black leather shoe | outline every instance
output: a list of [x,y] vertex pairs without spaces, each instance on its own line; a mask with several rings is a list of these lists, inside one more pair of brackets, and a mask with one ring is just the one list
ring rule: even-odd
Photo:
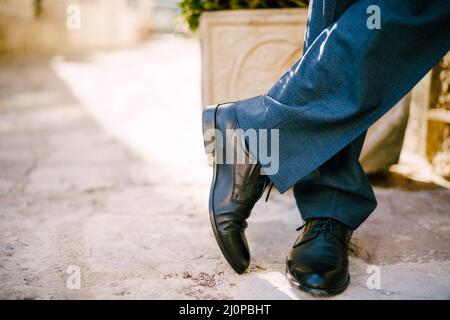
[[[204,136],[207,130],[215,129],[219,131],[224,139],[223,143],[216,136],[214,145],[216,154],[223,156],[223,163],[214,162],[213,168],[214,172],[210,191],[209,206],[210,220],[216,240],[221,251],[226,260],[237,273],[241,274],[247,269],[250,263],[250,254],[247,241],[244,232],[247,226],[246,220],[249,216],[254,205],[262,195],[268,180],[266,176],[260,174],[260,167],[257,163],[251,164],[249,160],[251,158],[246,149],[245,144],[237,144],[231,149],[229,139],[225,142],[227,130],[234,130],[239,129],[236,113],[235,103],[228,103],[205,108],[202,121]],[[245,164],[225,164],[227,153],[236,152],[239,147],[244,148]],[[210,142],[205,139],[205,150],[207,150]]]
[[299,236],[287,258],[286,267],[287,276],[291,283],[301,290],[316,296],[329,296],[338,294],[344,291],[348,285],[350,280],[348,269],[348,247],[353,232],[343,224],[338,221],[331,218],[319,218],[309,220],[301,227],[297,230],[304,228],[303,236]]

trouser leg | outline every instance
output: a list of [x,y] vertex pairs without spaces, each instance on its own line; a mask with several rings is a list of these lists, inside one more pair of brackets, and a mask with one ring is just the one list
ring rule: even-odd
[[[365,135],[363,134],[348,145],[312,173],[295,184],[294,193],[297,205],[303,220],[322,217],[332,217],[354,229],[367,218],[376,206],[376,200],[371,186],[360,164],[359,159]],[[339,18],[356,0],[319,1],[313,0],[310,4],[310,10],[304,48],[305,52],[322,31]]]
[[[369,127],[401,99],[439,60],[450,49],[450,38],[447,33],[450,28],[450,2],[438,0],[360,0],[351,6],[334,22],[318,35],[302,57],[274,86],[268,94],[241,101],[237,105],[238,122],[243,129],[279,129],[279,171],[269,176],[272,181],[282,193],[319,168],[354,141],[361,138]],[[376,5],[381,11],[381,29],[367,29],[367,7]]]

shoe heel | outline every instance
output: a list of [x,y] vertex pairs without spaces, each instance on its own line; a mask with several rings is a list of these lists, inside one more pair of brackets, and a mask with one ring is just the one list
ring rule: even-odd
[[205,152],[208,155],[212,155],[214,151],[214,147],[215,135],[214,131],[215,127],[215,118],[218,105],[211,105],[213,106],[208,106],[204,108],[202,116],[202,123],[203,137]]

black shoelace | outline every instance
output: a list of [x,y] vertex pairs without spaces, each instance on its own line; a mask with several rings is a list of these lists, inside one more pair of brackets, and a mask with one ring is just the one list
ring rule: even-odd
[[268,202],[269,197],[272,189],[274,185],[271,181],[269,187],[266,197],[265,202]]
[[[348,249],[348,245],[345,240],[340,237],[337,233],[337,221],[331,218],[318,218],[321,220],[315,224],[310,232],[314,234],[312,238],[314,238],[320,234],[324,233],[326,240],[331,240],[334,236],[340,243],[341,241],[342,245]],[[302,230],[310,222],[308,221],[303,225],[296,229],[298,231]],[[293,246],[295,247],[305,242],[303,241],[299,241]]]
[[[321,218],[321,220],[317,223],[316,223],[311,231],[318,234],[323,233],[325,234],[327,239],[331,239],[335,234],[337,230],[336,226],[336,222],[334,219],[330,218]],[[301,226],[296,229],[296,231],[300,231],[301,230],[309,223],[307,222]]]

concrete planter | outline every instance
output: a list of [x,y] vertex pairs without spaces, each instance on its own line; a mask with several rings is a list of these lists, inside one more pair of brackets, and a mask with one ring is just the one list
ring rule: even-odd
[[268,90],[290,65],[300,57],[307,20],[307,9],[269,9],[267,10],[236,10],[209,12],[202,14],[200,24],[200,36],[202,48],[202,98],[203,106],[224,101],[231,101],[257,95]]
[[[306,9],[261,9],[259,10],[234,10],[210,12],[202,14],[200,22],[200,36],[202,52],[202,102],[204,106],[222,102],[233,101],[246,98],[267,92],[279,78],[301,55],[308,14]],[[369,130],[361,158],[361,162],[367,172],[373,172],[385,169],[398,161],[402,145],[405,128],[408,116],[409,99],[404,99]]]

